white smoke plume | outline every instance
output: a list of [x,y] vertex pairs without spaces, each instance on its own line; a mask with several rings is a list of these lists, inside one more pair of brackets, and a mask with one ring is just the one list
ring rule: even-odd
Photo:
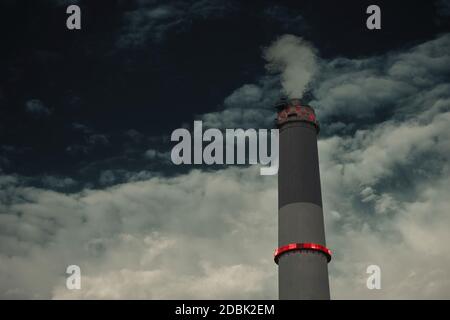
[[306,90],[308,85],[315,74],[318,68],[316,50],[310,43],[299,37],[292,35],[284,35],[276,40],[271,46],[266,49],[264,57],[269,63],[265,66],[269,71],[280,72],[282,85],[285,92],[290,98],[301,98]]

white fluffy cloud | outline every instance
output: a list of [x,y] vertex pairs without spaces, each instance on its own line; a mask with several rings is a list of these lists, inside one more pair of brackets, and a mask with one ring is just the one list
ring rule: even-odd
[[[437,115],[430,123],[420,124],[414,121],[399,123],[385,123],[370,131],[359,131],[352,137],[332,137],[319,142],[324,203],[326,221],[328,242],[335,252],[335,258],[330,265],[333,297],[340,299],[352,298],[415,299],[437,299],[450,297],[450,281],[444,280],[450,261],[445,252],[450,238],[446,228],[450,223],[448,193],[450,186],[448,159],[450,155],[450,112]],[[366,267],[372,264],[380,265],[382,274],[382,290],[368,290],[364,284],[367,278]],[[434,172],[427,172],[429,158],[433,160]],[[398,173],[399,168],[408,169],[405,177]],[[400,179],[400,185],[394,186]]]
[[[2,298],[24,297],[29,298],[220,298],[269,298],[275,296],[276,268],[272,260],[272,252],[276,244],[276,187],[274,178],[260,177],[256,168],[244,169],[232,168],[214,173],[194,171],[186,175],[168,179],[158,178],[123,184],[103,190],[89,191],[71,195],[20,186],[14,180],[6,181],[2,192],[1,223],[1,257],[0,285]],[[81,266],[83,290],[74,292],[65,289],[65,269],[70,263]]]
[[[272,260],[272,252],[276,244],[276,177],[260,177],[257,168],[230,168],[214,172],[195,171],[173,178],[154,178],[144,181],[127,183],[101,190],[91,190],[71,195],[20,186],[16,178],[2,178],[1,237],[1,297],[6,298],[18,297],[37,298],[164,298],[276,298],[276,266]],[[450,261],[446,254],[449,238],[447,227],[450,223],[448,195],[450,184],[448,165],[441,165],[441,178],[433,179],[433,183],[419,176],[413,182],[417,188],[415,196],[407,201],[403,200],[403,190],[384,191],[378,188],[380,181],[396,175],[394,164],[415,163],[429,153],[450,154],[450,138],[447,131],[450,114],[445,112],[428,123],[382,124],[375,131],[359,132],[354,136],[345,138],[333,137],[319,142],[328,244],[336,254],[330,265],[332,295],[334,299],[355,298],[443,298],[450,296],[450,282],[444,279]],[[65,288],[65,267],[70,264],[79,264],[82,270],[82,291],[70,291]],[[366,269],[369,264],[378,264],[382,271],[382,291],[371,291],[366,288]],[[393,149],[396,153],[393,158],[373,156]],[[394,138],[390,140],[385,137],[391,133]]]
[[274,113],[273,104],[279,97],[280,89],[278,85],[278,78],[273,76],[265,76],[259,80],[256,84],[245,84],[231,93],[224,101],[224,109],[219,111],[212,112],[200,115],[200,119],[203,121],[205,126],[217,128],[269,128],[273,126],[274,122]]
[[434,104],[442,104],[445,99],[448,111],[450,85],[448,81],[450,60],[450,35],[446,34],[402,52],[388,53],[382,56],[359,59],[338,58],[331,61],[321,61],[321,70],[320,75],[312,86],[315,99],[311,103],[316,109],[322,121],[326,121],[331,117],[346,117],[356,121],[360,119],[375,119],[383,112],[394,113],[394,116],[406,116],[431,109]]

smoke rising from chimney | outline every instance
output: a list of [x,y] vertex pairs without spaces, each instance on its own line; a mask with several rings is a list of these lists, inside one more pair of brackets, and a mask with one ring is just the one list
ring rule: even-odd
[[264,57],[269,63],[265,66],[269,71],[281,73],[281,82],[286,95],[290,98],[301,98],[305,92],[309,83],[315,74],[318,68],[316,50],[310,43],[299,37],[292,35],[284,35],[279,38],[265,50]]

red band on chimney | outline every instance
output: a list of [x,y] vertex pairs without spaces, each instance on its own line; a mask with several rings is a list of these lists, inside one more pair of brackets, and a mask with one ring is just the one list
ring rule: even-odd
[[279,109],[277,120],[277,125],[280,126],[286,122],[295,121],[299,121],[306,122],[310,123],[316,127],[317,132],[319,132],[319,124],[317,120],[313,109],[309,106],[303,106],[299,104],[295,105],[286,105],[281,109]]
[[317,251],[323,253],[327,257],[327,261],[330,262],[332,253],[328,248],[319,244],[311,243],[293,243],[281,247],[276,250],[274,254],[274,261],[278,264],[279,257],[283,254],[290,251],[297,251],[308,250]]

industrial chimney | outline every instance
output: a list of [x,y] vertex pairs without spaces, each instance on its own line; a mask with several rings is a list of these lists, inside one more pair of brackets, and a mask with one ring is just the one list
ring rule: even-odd
[[275,252],[274,259],[279,268],[279,299],[287,300],[308,299],[330,299],[328,272],[328,263],[331,259],[331,251],[326,247],[324,225],[318,157],[317,138],[319,127],[313,108],[307,105],[303,105],[298,99],[283,100],[276,105],[278,112],[276,123],[279,130],[279,159],[278,184],[278,223],[278,248]]

